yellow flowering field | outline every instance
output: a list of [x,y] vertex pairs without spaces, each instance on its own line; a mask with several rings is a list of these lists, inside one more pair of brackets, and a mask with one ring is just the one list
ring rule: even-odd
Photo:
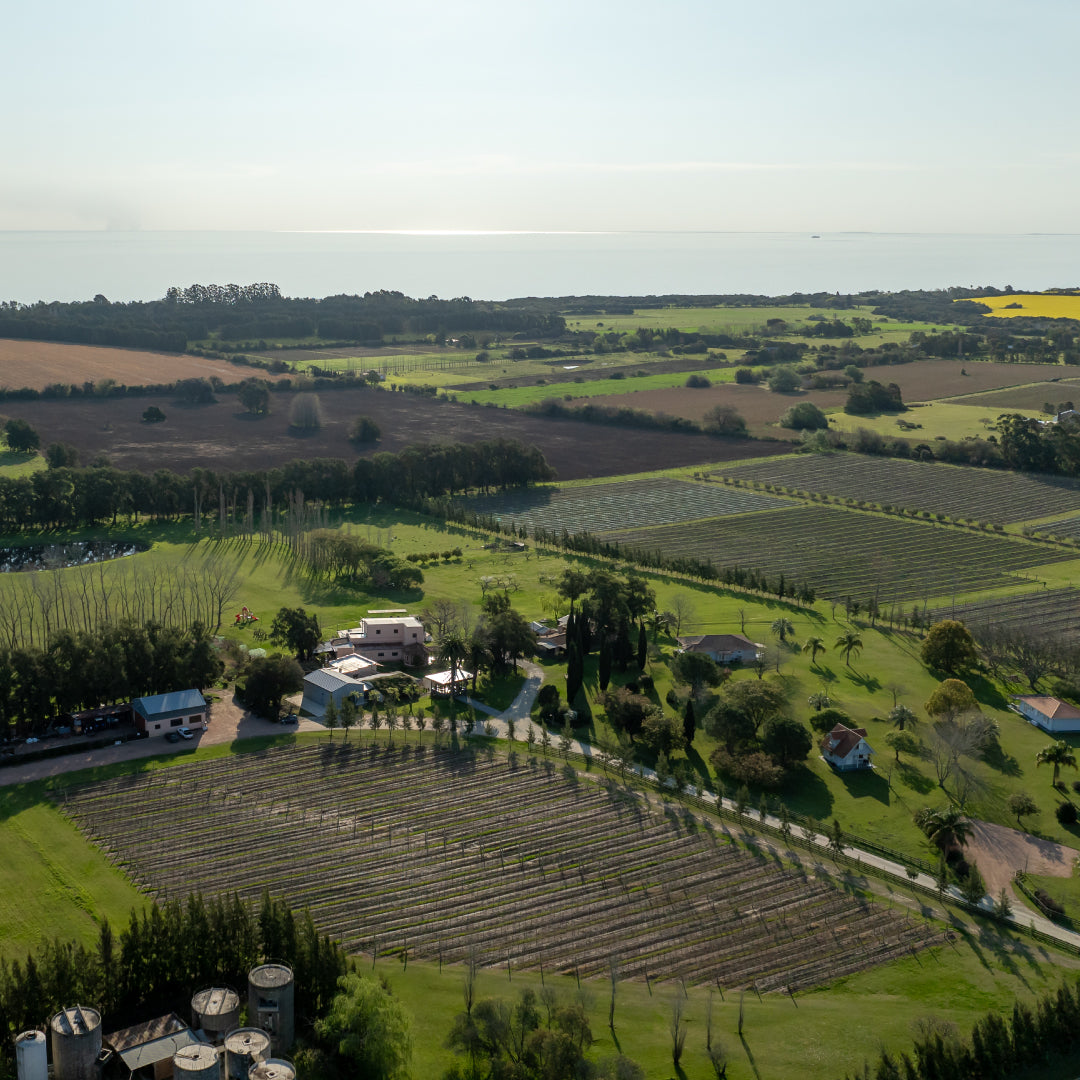
[[970,298],[993,308],[985,317],[1023,317],[1080,319],[1080,293],[1072,294],[1015,294]]

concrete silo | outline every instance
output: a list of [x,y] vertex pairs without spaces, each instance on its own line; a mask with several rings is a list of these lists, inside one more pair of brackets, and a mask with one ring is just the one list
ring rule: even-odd
[[292,970],[284,964],[268,963],[252,969],[249,973],[248,1021],[250,1025],[259,1027],[271,1036],[272,1050],[275,1054],[284,1052],[291,1048],[294,1040],[294,983]]
[[60,1011],[51,1020],[51,1041],[55,1080],[97,1080],[100,1074],[99,1060],[102,1048],[101,1016],[95,1009],[76,1005]]
[[15,1040],[17,1074],[17,1080],[48,1080],[47,1040],[43,1032],[36,1030],[22,1032]]
[[296,1076],[295,1068],[292,1063],[283,1059],[273,1058],[253,1066],[248,1075],[248,1080],[295,1080]]
[[194,1043],[177,1051],[173,1058],[173,1080],[221,1080],[221,1056],[217,1048],[201,1043]]
[[268,1033],[256,1028],[249,1027],[238,1029],[228,1034],[225,1039],[225,1080],[247,1080],[252,1067],[270,1057],[270,1039]]
[[191,1003],[193,1028],[205,1031],[215,1042],[220,1043],[228,1032],[234,1030],[239,1026],[240,1000],[237,992],[229,988],[216,987],[197,992],[193,997]]

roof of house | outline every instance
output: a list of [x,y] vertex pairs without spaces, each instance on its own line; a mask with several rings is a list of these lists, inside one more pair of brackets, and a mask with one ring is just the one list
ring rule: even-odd
[[421,621],[415,616],[403,616],[384,618],[365,618],[361,621],[364,627],[371,625],[376,627],[401,625],[413,628],[420,628],[422,625]]
[[867,734],[866,730],[861,728],[852,729],[838,723],[823,739],[821,745],[822,749],[832,755],[841,758],[846,757],[859,743]]
[[740,651],[747,649],[761,649],[763,645],[755,642],[740,634],[709,634],[707,635],[691,635],[679,637],[678,642],[684,649],[693,650],[725,652]]
[[330,668],[323,668],[308,673],[304,678],[304,682],[318,688],[332,693],[344,687],[355,689],[363,689],[362,684],[355,679]]
[[354,653],[334,661],[328,665],[328,669],[350,677],[356,678],[365,673],[374,672],[380,665],[366,657]]
[[1071,720],[1080,719],[1080,709],[1056,697],[1037,695],[1021,695],[1015,699],[1024,702],[1049,719]]
[[149,716],[159,715],[171,712],[189,711],[200,711],[206,708],[206,700],[197,688],[158,695],[141,697],[136,699],[132,702],[133,706],[138,706]]

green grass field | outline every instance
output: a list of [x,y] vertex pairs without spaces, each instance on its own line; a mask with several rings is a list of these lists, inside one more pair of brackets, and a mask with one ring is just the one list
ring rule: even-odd
[[763,331],[769,319],[783,319],[793,330],[805,327],[813,314],[832,320],[850,321],[853,316],[868,317],[887,323],[884,319],[870,315],[870,308],[856,308],[844,310],[803,306],[766,306],[762,307],[671,307],[639,309],[630,314],[593,315],[566,318],[568,330],[581,331],[632,333],[641,326],[656,330],[672,328],[685,332],[718,333],[739,333]]
[[[637,374],[637,369],[647,373],[648,366],[631,365],[627,367],[612,368],[614,372],[625,372],[624,377],[576,382],[569,380],[555,382],[548,375],[542,385],[519,387],[505,387],[494,390],[463,390],[456,392],[460,400],[482,404],[493,403],[511,408],[519,408],[551,398],[572,399],[576,403],[599,397],[621,395],[638,391],[645,391],[683,386],[689,376],[687,372],[653,374]],[[708,378],[713,383],[734,382],[735,367],[729,366],[722,368],[713,368],[695,372]]]
[[49,803],[40,801],[41,789],[37,786],[25,789],[0,789],[0,917],[0,958],[11,959],[22,956],[54,936],[75,940],[89,946],[96,941],[101,918],[106,917],[118,928],[133,907],[141,910],[147,899]]
[[0,477],[15,478],[31,475],[36,472],[46,468],[45,458],[38,454],[29,454],[18,453],[5,449],[0,444]]
[[[613,1033],[607,1026],[611,987],[607,980],[583,981],[580,988],[572,977],[546,975],[543,984],[572,999],[581,994],[591,1019],[595,1060],[621,1052],[641,1064],[649,1078],[713,1079],[706,1053],[707,1014],[711,995],[713,1043],[722,1045],[728,1053],[728,1080],[803,1077],[807,1080],[836,1080],[875,1057],[880,1044],[893,1051],[910,1050],[914,1020],[931,1016],[954,1022],[963,1035],[990,1009],[1009,1012],[1015,999],[1029,1000],[1075,973],[1076,961],[986,927],[969,928],[950,943],[911,958],[845,978],[824,989],[790,998],[776,993],[760,999],[751,991],[741,997],[744,1014],[743,1039],[738,1035],[739,993],[690,986],[684,1002],[688,1036],[679,1074],[671,1064],[669,1026],[673,997],[682,990],[670,983],[620,982],[617,986]],[[415,1040],[412,1076],[439,1077],[453,1057],[443,1044],[455,1016],[463,1010],[463,970],[457,967],[411,962],[403,969],[401,963],[380,960],[374,968],[413,1015]],[[511,1000],[526,988],[542,991],[538,974],[484,969],[478,976],[477,996]],[[1044,1069],[1041,1080],[1071,1080],[1080,1061],[1057,1070]]]
[[[1029,409],[998,409],[981,406],[959,404],[951,401],[932,401],[927,403],[911,405],[902,415],[884,414],[876,416],[855,416],[846,414],[840,409],[828,411],[830,425],[837,430],[851,432],[863,428],[877,432],[883,436],[905,438],[916,443],[941,439],[960,440],[966,438],[983,438],[992,433],[992,426],[1002,411],[1016,412],[1033,419],[1044,417],[1041,412]],[[918,425],[910,429],[903,428],[900,423]]]

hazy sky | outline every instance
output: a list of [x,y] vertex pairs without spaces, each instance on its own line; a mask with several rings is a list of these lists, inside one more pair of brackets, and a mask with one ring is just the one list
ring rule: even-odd
[[1076,177],[1080,160],[1080,72],[1075,61],[1080,15],[1077,0],[909,0],[892,4],[838,0],[669,0],[665,4],[590,0],[350,0],[217,0],[166,4],[127,0],[41,0],[5,11],[0,91],[6,104],[0,153],[0,229],[283,229],[698,230],[1080,232]]

